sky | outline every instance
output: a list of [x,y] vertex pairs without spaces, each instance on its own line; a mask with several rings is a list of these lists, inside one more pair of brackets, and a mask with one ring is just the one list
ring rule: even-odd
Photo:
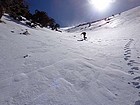
[[94,4],[90,3],[89,0],[27,0],[29,4],[30,12],[33,13],[37,9],[41,11],[45,11],[50,17],[54,18],[57,23],[60,24],[61,27],[73,26],[81,23],[93,21],[101,19],[112,15],[115,14],[128,10],[137,6],[140,6],[140,0],[110,0],[112,1],[108,7],[105,10],[101,11],[96,8]]

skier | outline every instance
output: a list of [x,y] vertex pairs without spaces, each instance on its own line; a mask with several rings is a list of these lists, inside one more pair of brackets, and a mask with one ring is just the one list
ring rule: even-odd
[[87,39],[86,34],[86,32],[82,32],[81,35],[83,35],[83,39],[86,40]]

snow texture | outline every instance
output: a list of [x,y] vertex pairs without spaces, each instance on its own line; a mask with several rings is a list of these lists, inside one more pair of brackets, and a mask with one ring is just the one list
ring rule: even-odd
[[[100,21],[90,23],[67,29],[61,33],[38,27],[35,29],[28,27],[19,22],[13,21],[9,16],[5,14],[2,18],[3,23],[0,23],[0,105],[140,105],[140,36],[140,6],[131,10],[125,12],[105,19]],[[79,35],[84,31],[87,33],[87,40],[79,41],[83,37]],[[26,32],[27,30],[28,34],[22,34]]]

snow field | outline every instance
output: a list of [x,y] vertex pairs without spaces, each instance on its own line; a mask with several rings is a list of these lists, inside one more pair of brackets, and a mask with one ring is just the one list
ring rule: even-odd
[[[65,32],[61,33],[52,31],[48,29],[42,28],[33,29],[17,22],[13,22],[7,15],[3,16],[2,20],[6,22],[6,24],[2,23],[0,25],[0,105],[139,105],[140,101],[140,96],[139,92],[140,86],[140,74],[139,76],[140,63],[139,30],[140,24],[137,22],[140,21],[139,12],[140,7],[136,8],[126,12],[113,18],[107,23],[103,20],[96,23],[92,23],[90,28],[84,28],[86,26],[81,26],[77,28],[73,28],[69,30],[72,33]],[[76,41],[81,38],[80,34],[82,31],[86,31],[88,39],[87,41]],[[24,32],[27,28],[30,34],[27,35],[19,34]],[[99,28],[98,25],[102,25]],[[79,29],[83,28],[82,30]]]

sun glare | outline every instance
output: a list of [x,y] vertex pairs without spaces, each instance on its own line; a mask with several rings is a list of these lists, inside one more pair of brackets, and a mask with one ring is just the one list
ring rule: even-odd
[[89,3],[93,5],[97,10],[102,11],[106,10],[114,0],[89,0]]

